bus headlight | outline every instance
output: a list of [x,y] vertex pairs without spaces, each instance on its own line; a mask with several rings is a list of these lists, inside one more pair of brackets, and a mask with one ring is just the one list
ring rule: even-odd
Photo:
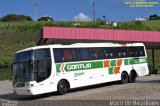
[[29,85],[32,87],[35,85],[33,84]]
[[35,84],[26,83],[26,87],[33,87],[34,85]]
[[25,86],[28,87],[31,85],[29,83],[25,83]]

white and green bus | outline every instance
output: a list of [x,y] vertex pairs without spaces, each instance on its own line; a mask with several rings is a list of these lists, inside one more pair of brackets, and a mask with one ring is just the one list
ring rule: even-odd
[[148,75],[149,71],[148,69],[146,49],[143,43],[122,44],[106,43],[76,43],[78,44],[66,45],[52,45],[38,46],[29,48],[16,52],[13,65],[13,92],[20,95],[35,95],[57,91],[61,94],[65,94],[69,90],[74,88],[86,86],[103,83],[115,81],[121,81],[121,83],[134,82],[138,76],[143,76]]

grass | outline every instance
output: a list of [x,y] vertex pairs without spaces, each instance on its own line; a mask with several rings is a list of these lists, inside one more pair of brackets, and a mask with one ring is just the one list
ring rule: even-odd
[[[11,23],[4,22],[0,22],[0,80],[12,79],[11,78],[11,70],[10,72],[12,61],[13,63],[13,59],[15,52],[28,47],[35,46],[37,42],[37,36],[40,35],[41,30],[43,26],[47,26],[66,27],[77,27],[84,28],[82,27],[89,28],[98,28],[117,29],[136,30],[143,30],[160,31],[160,21],[146,21],[140,22],[142,21],[138,21],[136,22],[119,22],[117,27],[113,27],[109,25],[103,25],[99,22],[75,22],[9,22]],[[160,51],[158,50],[156,50],[155,55],[155,64],[156,68],[160,66],[160,55],[159,57]],[[147,50],[148,56],[148,60],[150,64],[151,62],[151,50]]]
[[[160,67],[160,56],[159,53],[160,55],[160,50],[155,50],[155,67],[156,69]],[[148,49],[147,49],[148,63],[152,65],[152,51]]]
[[2,68],[4,69],[0,69],[0,80],[11,80],[11,73],[9,69],[10,68]]
[[139,21],[125,22],[120,22],[118,25],[118,29],[134,30],[141,30],[156,31],[160,31],[160,21],[159,20],[157,21]]

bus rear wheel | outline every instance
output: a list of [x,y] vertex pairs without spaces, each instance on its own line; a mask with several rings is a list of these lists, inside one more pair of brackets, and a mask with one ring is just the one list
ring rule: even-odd
[[122,72],[121,77],[121,82],[122,84],[126,84],[129,80],[128,74],[126,72]]
[[69,85],[68,84],[65,80],[61,80],[61,82],[60,80],[57,86],[57,89],[59,94],[62,95],[66,94],[69,89]]
[[132,83],[134,83],[136,79],[137,75],[135,71],[131,71],[129,78],[129,82]]

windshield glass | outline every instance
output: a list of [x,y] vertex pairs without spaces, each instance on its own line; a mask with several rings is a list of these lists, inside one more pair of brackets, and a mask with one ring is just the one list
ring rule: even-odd
[[37,49],[33,51],[34,50],[18,53],[16,54],[15,57],[13,65],[13,83],[15,84],[17,82],[22,82],[35,81],[40,82],[46,80],[51,74],[51,57],[50,50],[49,48],[45,48],[43,49]]
[[33,63],[33,51],[28,51],[24,52],[18,53],[15,55],[15,57],[13,65],[13,78],[14,80],[12,81],[17,82],[23,82],[30,81],[34,80]]
[[14,63],[17,62],[21,62],[26,61],[33,60],[33,51],[31,51],[33,50],[29,51],[18,53],[15,55]]
[[13,64],[13,68],[14,82],[25,82],[34,80],[33,66],[33,62],[32,61],[29,61],[25,62],[18,62]]

